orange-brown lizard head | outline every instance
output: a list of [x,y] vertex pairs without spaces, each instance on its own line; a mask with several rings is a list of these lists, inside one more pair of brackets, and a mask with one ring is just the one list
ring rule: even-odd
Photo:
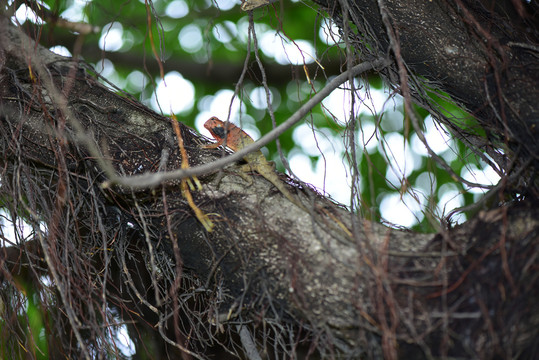
[[223,124],[224,124],[221,120],[214,116],[210,118],[204,123],[204,126],[211,134],[216,140],[222,140],[225,138],[226,134]]

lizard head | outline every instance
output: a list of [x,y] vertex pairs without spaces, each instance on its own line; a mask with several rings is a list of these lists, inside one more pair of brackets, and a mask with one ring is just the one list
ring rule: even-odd
[[225,137],[225,130],[223,126],[223,122],[219,119],[214,116],[210,118],[204,123],[204,126],[214,137],[222,139]]
[[228,135],[232,133],[235,126],[231,123],[226,123],[222,121],[217,117],[213,116],[204,123],[204,127],[217,139],[225,139]]
[[225,145],[234,151],[241,149],[247,145],[252,143],[253,141],[248,135],[239,128],[233,124],[229,122],[224,122],[220,120],[216,117],[212,117],[205,122],[204,126],[212,135],[218,141],[218,145],[227,144]]

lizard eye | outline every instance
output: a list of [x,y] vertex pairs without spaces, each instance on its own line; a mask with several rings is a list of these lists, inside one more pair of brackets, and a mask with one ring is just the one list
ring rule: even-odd
[[224,138],[226,135],[224,127],[218,126],[212,129],[215,134],[216,135],[221,138]]

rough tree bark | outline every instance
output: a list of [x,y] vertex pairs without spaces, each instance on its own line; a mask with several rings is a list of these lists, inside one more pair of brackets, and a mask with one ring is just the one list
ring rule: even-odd
[[[352,215],[306,188],[297,189],[297,198],[312,209],[309,214],[290,203],[266,181],[255,175],[251,186],[229,169],[200,176],[202,190],[192,192],[195,202],[216,226],[210,233],[204,229],[187,203],[178,179],[150,189],[132,189],[119,185],[103,188],[107,166],[123,176],[178,169],[181,158],[171,121],[99,85],[84,66],[46,51],[2,18],[1,27],[0,129],[2,195],[11,194],[11,210],[25,212],[32,225],[46,224],[46,231],[37,230],[33,241],[2,251],[2,277],[5,283],[18,275],[21,267],[51,276],[62,311],[51,314],[52,322],[61,321],[70,338],[48,349],[54,355],[85,357],[99,341],[100,328],[87,325],[102,321],[93,308],[114,307],[133,328],[148,327],[158,339],[167,339],[153,355],[157,357],[174,352],[202,355],[218,342],[232,353],[290,354],[317,353],[324,357],[371,358],[406,356],[417,359],[450,356],[468,358],[531,358],[536,353],[539,318],[535,305],[539,296],[536,276],[539,233],[538,204],[533,198],[483,213],[463,225],[431,236],[387,228]],[[427,59],[414,58],[439,48],[428,41],[418,54],[405,47],[418,31],[411,21],[398,26],[403,56],[415,71],[430,69],[424,76],[447,82],[446,90],[464,100],[497,139],[505,139],[486,104],[483,78],[486,64],[454,78],[454,64],[437,63],[434,68]],[[224,154],[199,148],[207,140],[181,125],[182,136],[191,166],[210,163]],[[527,139],[523,162],[534,167],[537,160],[536,134],[507,112],[508,129],[521,142]],[[518,89],[501,86],[525,114],[537,123],[537,107]],[[369,29],[384,39],[384,29],[375,2],[365,2],[362,11],[373,11]],[[398,19],[407,9],[387,0],[392,19]],[[417,11],[431,2],[412,1]],[[513,76],[528,84],[526,71]],[[444,15],[430,8],[422,14]],[[346,18],[339,11],[334,17]]]

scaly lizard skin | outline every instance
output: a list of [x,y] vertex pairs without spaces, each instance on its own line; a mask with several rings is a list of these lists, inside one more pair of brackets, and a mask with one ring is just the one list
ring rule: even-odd
[[[221,145],[225,145],[236,152],[255,142],[250,136],[241,129],[231,123],[226,123],[220,120],[216,117],[212,117],[205,122],[204,126],[218,142],[204,147],[209,148],[215,148]],[[267,160],[261,151],[256,151],[246,155],[244,159],[248,164],[241,169],[244,171],[256,171],[275,186],[291,202],[302,209],[308,212],[306,208],[293,197],[283,184],[274,171],[275,166]]]

